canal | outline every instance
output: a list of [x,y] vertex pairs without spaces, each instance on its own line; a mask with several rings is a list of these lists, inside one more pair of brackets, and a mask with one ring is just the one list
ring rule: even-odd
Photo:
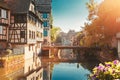
[[92,73],[87,69],[86,69],[79,63],[58,63],[60,64],[55,64],[52,72],[52,80],[87,80],[88,76],[88,74]]
[[[61,57],[59,58],[64,60],[72,59],[76,61],[70,61],[72,62],[68,61],[63,61],[61,62],[57,61],[53,61],[53,63],[50,59],[50,61],[45,58],[43,58],[43,60],[45,59],[45,61],[43,61],[44,69],[43,74],[44,72],[43,79],[44,80],[88,80],[88,75],[90,74],[93,67],[98,65],[100,63],[99,59],[98,61],[95,57],[92,57],[88,59],[85,58],[87,57],[81,56],[83,57],[82,60],[78,59],[80,60],[75,60],[79,57],[76,57],[76,53],[75,55],[72,50],[62,50],[60,55]],[[48,66],[45,66],[46,65]]]
[[[34,59],[34,58],[29,59],[23,62],[20,62],[21,61],[24,59],[21,59],[21,56],[17,58],[20,59],[22,60],[18,61],[17,62],[19,62],[19,64],[20,65],[14,65],[9,64],[6,68],[2,67],[0,69],[0,80],[88,80],[88,76],[91,72],[91,70],[101,62],[101,60],[97,60],[99,59],[92,55],[86,55],[88,56],[84,55],[80,56],[80,55],[74,53],[73,50],[62,50],[61,52],[60,50],[59,58],[63,61],[59,61],[58,58],[59,57],[55,57],[50,60],[49,61],[48,57],[42,57],[44,56],[39,57],[39,60],[43,60],[41,62],[41,67],[37,68],[36,70],[32,70],[31,71],[31,67],[28,66]],[[11,59],[10,55],[8,60],[12,60]],[[33,69],[34,69],[34,66],[32,66]],[[71,60],[72,58],[73,60],[73,61]],[[13,60],[16,61],[15,59]],[[13,62],[11,63],[13,64]],[[14,63],[16,64],[18,63],[16,63]],[[26,73],[27,71],[27,75]],[[65,61],[66,60],[68,61]]]

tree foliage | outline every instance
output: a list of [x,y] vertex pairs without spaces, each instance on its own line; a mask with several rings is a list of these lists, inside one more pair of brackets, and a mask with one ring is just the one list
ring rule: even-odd
[[89,22],[85,24],[85,28],[84,29],[86,36],[84,37],[85,45],[88,46],[97,46],[95,45],[100,46],[109,45],[110,47],[110,42],[111,44],[113,38],[116,34],[116,33],[120,31],[120,26],[119,28],[120,22],[120,0],[105,0],[99,5],[98,5],[93,1],[95,0],[89,0],[91,1],[87,3],[87,7],[89,12],[88,19]]
[[61,30],[60,27],[53,27],[51,30],[51,40],[53,43],[56,39]]
[[94,0],[91,0],[87,3],[86,4],[87,8],[89,12],[88,19],[89,21],[90,19],[90,21],[95,19],[97,11],[97,3],[94,2]]

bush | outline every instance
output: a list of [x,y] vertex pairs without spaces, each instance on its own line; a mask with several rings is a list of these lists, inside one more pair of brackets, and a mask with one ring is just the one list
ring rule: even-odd
[[97,66],[94,68],[93,69],[92,75],[91,73],[90,76],[91,80],[120,80],[120,61],[119,60],[115,60],[111,62],[105,62],[104,64],[100,63],[99,66]]

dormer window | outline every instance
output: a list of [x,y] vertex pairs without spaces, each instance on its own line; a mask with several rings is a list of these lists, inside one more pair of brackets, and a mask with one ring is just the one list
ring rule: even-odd
[[31,7],[31,11],[34,11],[34,9],[32,5]]
[[30,10],[33,12],[35,12],[34,9],[34,5],[32,3],[30,6]]

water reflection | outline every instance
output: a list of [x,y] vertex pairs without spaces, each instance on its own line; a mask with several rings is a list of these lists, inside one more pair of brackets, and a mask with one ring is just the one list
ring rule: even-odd
[[[58,63],[60,64],[56,64],[55,63],[54,68],[52,72],[52,80],[87,80],[87,75],[91,73],[90,72],[89,70],[82,67],[81,64],[75,63]],[[79,64],[79,68],[78,66]]]
[[[72,50],[64,50],[60,52],[62,53],[61,55],[60,53],[61,59],[77,59],[79,58],[79,60],[75,60],[79,63],[74,62],[74,63],[69,62],[71,61],[64,63],[66,62],[59,62],[59,61],[56,63],[47,61],[48,57],[42,58],[44,57],[40,58],[42,57],[27,58],[24,62],[22,59],[23,59],[23,56],[17,58],[13,58],[9,56],[9,60],[8,58],[5,58],[9,61],[4,65],[3,66],[5,67],[1,68],[0,69],[0,80],[87,80],[87,75],[91,73],[92,68],[96,65],[98,65],[99,62],[96,58],[95,60],[92,56],[92,59],[87,59],[86,57],[82,56],[79,57],[77,54],[77,58],[76,58],[76,54],[73,53]],[[54,57],[53,60],[55,59]],[[83,60],[80,60],[81,59]]]
[[43,80],[43,68],[41,66],[41,61],[37,56],[35,59],[31,58],[27,59],[24,60],[24,55],[11,55],[7,56],[1,57],[0,65],[1,63],[2,65],[0,68],[0,80]]
[[[43,61],[44,65],[47,65],[47,67],[44,66],[44,69],[47,70],[42,73],[46,74],[42,77],[49,76],[51,77],[49,78],[44,79],[46,78],[43,79],[45,80],[51,80],[49,79],[54,80],[87,80],[88,76],[88,74],[90,74],[93,67],[99,64],[101,62],[95,58],[97,57],[92,56],[94,55],[86,56],[77,54],[72,52],[74,50],[69,49],[71,50],[64,50],[60,51],[61,53],[57,56],[61,56],[60,57],[61,60],[58,59],[58,57],[55,57],[49,60],[48,58],[43,58]],[[67,59],[69,60],[65,61],[64,62],[64,58],[65,60]],[[72,61],[68,59],[72,59],[74,60],[71,62]],[[61,62],[58,61],[63,61]]]

